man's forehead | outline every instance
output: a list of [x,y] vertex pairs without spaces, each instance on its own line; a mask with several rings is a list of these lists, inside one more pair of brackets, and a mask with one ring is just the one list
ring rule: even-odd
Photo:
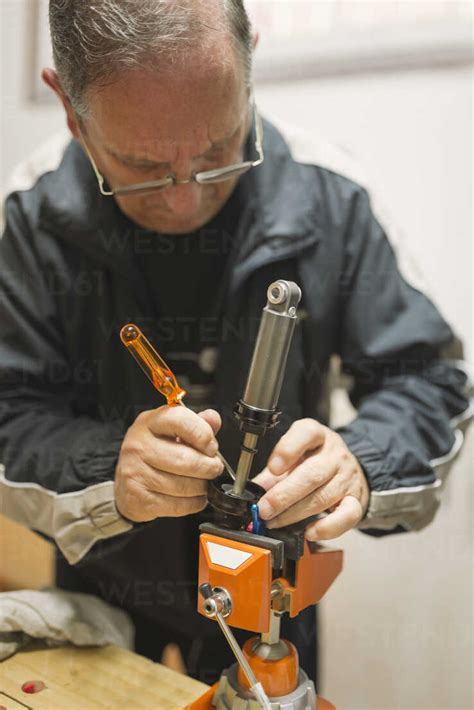
[[[243,124],[247,115],[246,110],[237,113],[215,114],[208,117],[191,116],[184,118],[175,114],[175,120],[171,131],[168,121],[161,121],[159,116],[156,120],[142,120],[134,126],[133,130],[125,131],[122,123],[117,131],[110,123],[103,131],[102,147],[111,155],[120,159],[152,158],[165,162],[171,161],[175,157],[177,152],[183,152],[195,156],[203,154],[213,147],[224,147],[231,142]],[[244,104],[243,109],[249,104]]]
[[245,118],[248,93],[240,73],[229,67],[226,71],[191,74],[180,71],[157,74],[149,70],[128,72],[119,80],[93,93],[90,97],[91,117],[88,121],[102,144],[112,150],[124,152],[171,150],[178,144],[191,146],[197,143],[223,141],[232,136],[238,126]]

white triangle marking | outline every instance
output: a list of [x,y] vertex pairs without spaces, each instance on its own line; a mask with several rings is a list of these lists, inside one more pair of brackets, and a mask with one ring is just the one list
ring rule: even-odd
[[236,569],[249,559],[253,554],[212,542],[206,542],[210,558],[212,563],[231,569]]

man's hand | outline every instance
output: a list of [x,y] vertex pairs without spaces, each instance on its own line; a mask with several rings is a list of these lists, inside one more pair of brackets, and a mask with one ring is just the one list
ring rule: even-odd
[[217,456],[218,446],[215,436],[221,425],[220,415],[212,409],[198,414],[182,406],[170,407],[166,405],[154,410],[142,412],[128,430],[123,441],[115,473],[115,492],[117,508],[124,517],[135,522],[143,522],[166,516],[178,517],[198,512],[207,505],[207,482],[222,473],[223,465]]
[[369,491],[365,476],[357,460],[351,453],[340,435],[310,418],[296,421],[276,445],[268,461],[267,467],[253,480],[268,490],[259,503],[260,515],[269,528],[285,526],[322,512],[330,512],[327,516],[308,525],[305,532],[306,538],[311,541],[335,538],[357,525],[365,514],[368,505]]

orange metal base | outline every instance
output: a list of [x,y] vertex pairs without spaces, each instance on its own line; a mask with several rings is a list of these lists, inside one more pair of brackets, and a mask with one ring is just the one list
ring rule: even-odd
[[335,706],[333,704],[326,700],[318,696],[317,701],[318,699],[318,710],[336,710]]
[[212,700],[217,689],[219,684],[216,683],[202,696],[198,699],[184,708],[184,710],[214,710],[214,706],[212,704]]
[[[184,710],[216,710],[212,704],[213,697],[218,687],[218,683],[216,683],[202,696],[191,704],[186,706]],[[335,706],[328,701],[318,696],[317,701],[317,706],[318,710],[336,710]]]
[[[288,641],[281,641],[286,645],[287,651],[287,655],[277,660],[273,660],[263,659],[257,655],[252,650],[259,637],[252,637],[246,641],[242,648],[243,654],[250,666],[257,680],[261,683],[266,694],[271,697],[277,697],[289,695],[298,687],[299,669],[298,654],[294,645]],[[239,685],[243,688],[249,689],[250,685],[240,666],[237,671],[237,680]]]

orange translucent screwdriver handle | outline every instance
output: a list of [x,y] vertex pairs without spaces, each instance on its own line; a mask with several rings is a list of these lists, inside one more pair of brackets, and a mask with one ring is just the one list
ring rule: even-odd
[[[165,396],[168,405],[180,405],[185,406],[182,399],[186,393],[179,385],[173,373],[142,332],[139,327],[133,324],[127,324],[120,331],[121,340],[158,391]],[[235,473],[230,465],[218,450],[217,455],[223,463],[231,477],[235,481]]]
[[123,343],[132,355],[158,391],[165,396],[168,405],[175,405],[180,404],[182,399],[187,392],[179,386],[175,376],[139,328],[133,324],[128,324],[121,329],[120,336]]

